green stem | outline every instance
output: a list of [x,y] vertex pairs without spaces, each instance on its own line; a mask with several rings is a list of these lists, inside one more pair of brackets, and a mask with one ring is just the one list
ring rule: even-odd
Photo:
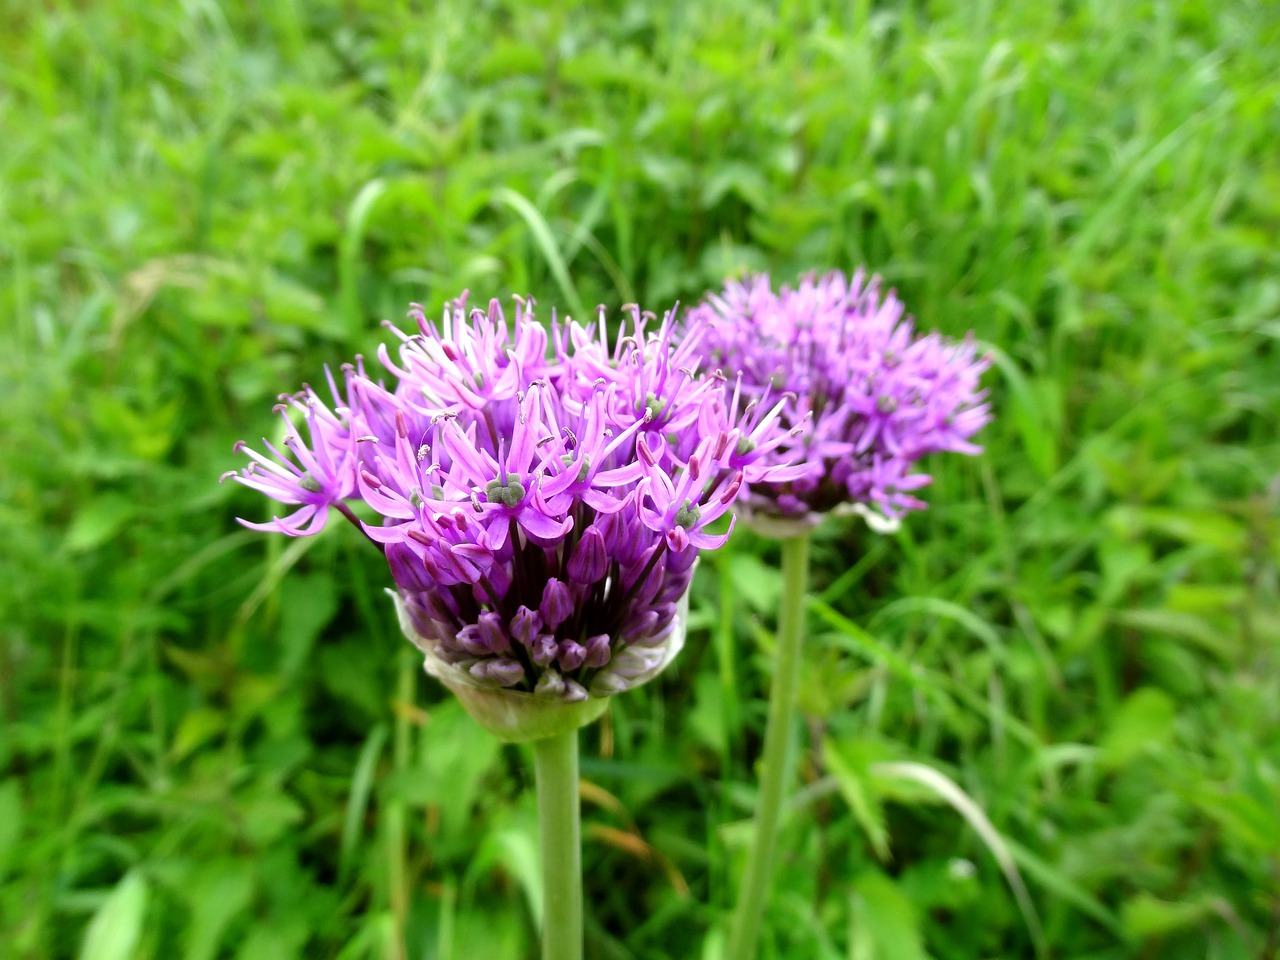
[[583,960],[583,918],[578,759],[578,734],[576,730],[533,741],[535,762],[544,901],[542,960]]
[[[407,812],[403,800],[391,800],[386,812],[389,902],[393,919],[394,935],[389,954],[390,960],[403,960],[407,955],[405,937],[409,899],[407,861]],[[397,684],[397,708],[394,722],[393,745],[393,763],[397,773],[409,767],[411,746],[410,711],[413,703],[414,685],[417,670],[415,654],[406,649],[399,656]]]
[[726,957],[736,960],[752,960],[756,955],[761,922],[770,887],[780,814],[785,793],[801,660],[805,592],[807,588],[810,534],[805,533],[782,540],[783,593],[777,640],[775,675],[770,697],[753,841],[748,856],[746,871],[731,929]]

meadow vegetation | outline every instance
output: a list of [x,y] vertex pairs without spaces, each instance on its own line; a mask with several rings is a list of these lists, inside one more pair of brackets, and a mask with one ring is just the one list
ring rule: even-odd
[[[789,809],[763,947],[769,958],[977,960],[992,957],[1276,960],[1280,938],[1280,7],[1262,0],[694,3],[342,2],[24,3],[0,2],[0,426],[0,956],[8,958],[516,958],[532,956],[539,907],[530,764],[479,729],[429,680],[396,628],[382,559],[349,527],[297,542],[240,530],[233,517],[265,518],[259,497],[216,478],[239,463],[232,441],[275,433],[274,398],[376,344],[415,300],[433,312],[466,287],[479,299],[533,293],[543,312],[692,303],[732,272],[768,269],[776,278],[865,264],[885,275],[923,326],[979,337],[995,356],[984,456],[937,460],[930,509],[885,538],[850,519],[829,524],[815,541],[797,797]],[[689,646],[661,681],[619,700],[582,741],[588,955],[602,960],[718,958],[751,814],[778,595],[775,547],[742,531],[698,571]]]

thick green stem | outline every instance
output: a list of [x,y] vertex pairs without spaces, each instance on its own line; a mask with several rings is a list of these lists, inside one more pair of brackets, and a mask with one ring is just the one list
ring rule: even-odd
[[583,960],[583,926],[578,759],[578,734],[576,730],[533,741],[535,762],[544,901],[542,944],[542,960]]
[[770,697],[753,841],[749,851],[745,876],[733,920],[726,957],[735,960],[752,960],[756,955],[760,926],[770,889],[780,814],[786,791],[790,749],[801,660],[805,592],[807,587],[809,559],[809,536],[808,532],[782,540],[783,593],[777,640],[775,674]]

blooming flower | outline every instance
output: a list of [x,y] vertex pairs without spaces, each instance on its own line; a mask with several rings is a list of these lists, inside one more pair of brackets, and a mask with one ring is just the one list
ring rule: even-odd
[[[775,292],[764,274],[732,282],[691,312],[689,321],[699,328],[708,368],[734,372],[728,419],[740,426],[739,458],[753,457],[764,478],[745,467],[743,503],[750,513],[765,518],[812,521],[831,509],[849,505],[863,512],[872,507],[891,520],[926,505],[913,494],[932,479],[917,470],[918,461],[928,454],[947,451],[970,454],[981,451],[970,439],[991,417],[979,380],[990,360],[977,356],[974,341],[951,342],[934,333],[920,336],[893,292],[882,293],[878,277],[867,280],[861,270],[850,279],[839,273],[804,277],[794,289],[786,286]],[[811,422],[812,428],[801,435],[773,428],[768,418],[778,417],[784,429]],[[730,455],[730,467],[741,464]]]
[[[234,479],[298,510],[283,519],[248,526],[299,536],[319,532],[330,508],[340,509],[382,549],[394,580],[404,620],[432,670],[450,682],[570,703],[611,695],[653,677],[684,641],[681,614],[698,549],[717,547],[729,536],[709,529],[750,483],[783,482],[795,470],[779,446],[793,439],[782,429],[780,396],[768,411],[766,398],[739,411],[723,377],[700,370],[701,321],[677,329],[673,313],[661,320],[636,308],[612,344],[607,340],[603,313],[592,325],[552,321],[550,333],[534,319],[533,303],[517,300],[512,331],[497,300],[484,311],[467,309],[465,296],[449,305],[438,325],[415,308],[416,331],[379,350],[380,365],[395,379],[391,385],[366,373],[361,362],[344,368],[343,390],[330,377],[332,408],[307,389],[281,406],[289,427],[283,450],[267,445],[268,456],[243,448],[252,461]],[[359,520],[346,501],[361,500],[373,519]],[[301,414],[309,439],[294,429],[288,413]]]

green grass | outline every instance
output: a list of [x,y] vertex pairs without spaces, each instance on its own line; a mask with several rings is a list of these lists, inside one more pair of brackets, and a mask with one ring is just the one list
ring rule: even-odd
[[[378,559],[347,529],[299,544],[244,532],[232,522],[265,506],[216,476],[238,464],[230,444],[272,430],[273,397],[374,344],[411,301],[533,292],[544,308],[691,302],[731,271],[766,268],[784,280],[803,270],[870,264],[896,286],[922,324],[991,343],[998,361],[989,379],[998,415],[981,458],[936,462],[933,507],[884,540],[853,523],[832,523],[816,542],[801,789],[784,828],[781,871],[764,923],[768,958],[1276,958],[1280,943],[1280,246],[1280,16],[1267,1],[768,4],[567,5],[375,3],[0,2],[0,412],[0,954],[7,958],[520,958],[534,951],[536,855],[529,756],[492,742],[418,671],[396,631]],[[776,549],[744,533],[699,573],[689,648],[660,684],[621,699],[584,741],[588,953],[602,960],[717,957],[751,812],[776,596]],[[976,820],[902,764],[921,763],[951,778],[1006,843],[1035,912],[1021,907]]]

